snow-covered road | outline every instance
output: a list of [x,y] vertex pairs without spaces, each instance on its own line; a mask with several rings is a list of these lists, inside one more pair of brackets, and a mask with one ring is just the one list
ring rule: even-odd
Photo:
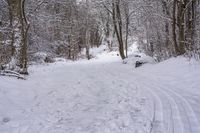
[[117,60],[112,62],[100,62],[96,61],[73,63],[60,63],[47,66],[41,66],[37,68],[33,67],[31,74],[27,81],[21,81],[4,77],[0,77],[0,133],[200,133],[200,84],[199,79],[200,72],[198,63],[189,64],[183,57],[179,59],[173,59],[157,65],[147,65],[138,69],[134,69],[132,65],[126,65]]

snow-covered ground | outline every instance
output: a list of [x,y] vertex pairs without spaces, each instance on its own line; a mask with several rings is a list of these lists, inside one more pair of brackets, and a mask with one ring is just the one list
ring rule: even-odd
[[30,69],[30,76],[25,80],[18,80],[14,78],[0,77],[0,133],[200,133],[200,68],[200,63],[192,60],[190,61],[182,57],[174,58],[158,64],[147,64],[139,68],[135,69],[133,65],[129,64],[123,64],[115,52],[109,53],[105,51],[90,61],[68,62],[57,62],[53,64],[32,66]]

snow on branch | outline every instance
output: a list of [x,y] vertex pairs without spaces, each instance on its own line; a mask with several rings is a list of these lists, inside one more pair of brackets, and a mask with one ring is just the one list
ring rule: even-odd
[[17,77],[15,78],[25,80],[25,77],[18,73],[14,71],[8,70],[0,70],[0,76],[4,76],[13,77]]

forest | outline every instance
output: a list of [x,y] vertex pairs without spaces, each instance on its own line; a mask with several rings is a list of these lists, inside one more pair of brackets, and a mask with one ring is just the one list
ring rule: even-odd
[[[39,52],[43,52],[53,57],[63,57],[74,61],[80,58],[92,58],[90,54],[90,48],[94,47],[98,47],[103,44],[107,45],[111,51],[118,49],[120,57],[123,60],[128,57],[127,50],[130,45],[134,42],[137,41],[140,50],[153,57],[158,61],[162,61],[171,57],[182,55],[199,59],[200,49],[200,0],[0,0],[0,65],[2,69],[14,70],[23,74],[27,74],[30,62],[36,60],[33,55]],[[85,55],[80,54],[85,48]]]
[[0,133],[200,133],[200,0],[0,0]]

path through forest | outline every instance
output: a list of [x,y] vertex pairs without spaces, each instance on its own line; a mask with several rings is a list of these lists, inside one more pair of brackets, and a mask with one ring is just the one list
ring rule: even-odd
[[0,133],[200,133],[200,88],[199,77],[200,71],[198,70],[199,64],[195,62],[191,64],[183,58],[173,59],[164,62],[157,65],[149,65],[136,69],[131,65],[123,64],[116,58],[113,62],[105,61],[84,61],[76,63],[57,63],[46,66],[32,67],[30,77],[25,81],[4,77],[0,77]]

